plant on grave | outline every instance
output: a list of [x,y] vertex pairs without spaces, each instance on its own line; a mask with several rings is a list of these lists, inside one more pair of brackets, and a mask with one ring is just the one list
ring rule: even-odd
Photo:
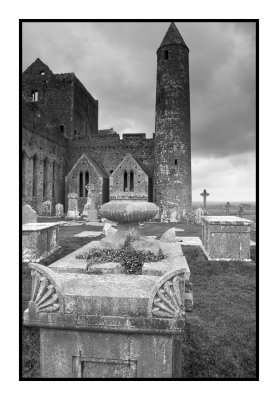
[[86,271],[88,272],[90,267],[97,263],[117,262],[121,263],[124,268],[125,273],[130,274],[141,274],[144,262],[154,262],[159,261],[165,258],[161,250],[157,256],[152,253],[153,252],[147,251],[136,250],[132,247],[132,243],[135,237],[128,235],[123,245],[119,250],[109,249],[100,249],[94,248],[85,253],[79,253],[76,258],[86,259]]

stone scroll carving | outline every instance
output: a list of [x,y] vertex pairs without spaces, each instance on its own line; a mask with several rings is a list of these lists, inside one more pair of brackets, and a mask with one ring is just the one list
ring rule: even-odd
[[57,312],[60,308],[60,304],[58,295],[57,295],[55,287],[52,285],[48,278],[36,270],[32,270],[31,274],[32,276],[32,286],[31,299],[29,303],[29,309],[38,313],[43,312]]
[[180,273],[170,277],[169,279],[163,282],[156,292],[154,296],[151,300],[149,304],[149,316],[161,318],[177,318],[185,316],[184,302],[185,298],[184,283],[184,273]]

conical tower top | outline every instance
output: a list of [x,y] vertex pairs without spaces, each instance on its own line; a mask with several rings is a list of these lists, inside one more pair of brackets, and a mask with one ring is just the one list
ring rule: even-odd
[[174,22],[172,22],[169,27],[164,37],[160,46],[159,45],[159,49],[164,46],[168,45],[177,44],[185,46],[188,50],[189,50],[184,41],[181,35]]

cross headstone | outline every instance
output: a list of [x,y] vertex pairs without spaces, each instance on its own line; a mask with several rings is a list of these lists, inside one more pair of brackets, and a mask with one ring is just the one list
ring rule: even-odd
[[231,204],[228,202],[225,204],[226,214],[226,216],[229,216],[229,213]]
[[206,209],[206,198],[210,195],[206,190],[205,188],[201,194],[200,194],[203,198],[203,207],[205,211]]

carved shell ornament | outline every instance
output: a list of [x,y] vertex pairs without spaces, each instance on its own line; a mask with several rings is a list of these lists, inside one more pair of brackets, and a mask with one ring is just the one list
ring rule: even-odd
[[34,269],[31,273],[32,277],[32,286],[31,299],[29,303],[29,308],[34,308],[36,312],[54,312],[59,310],[60,308],[59,300],[58,296],[54,287],[47,278]]
[[184,280],[183,275],[176,275],[171,279],[167,280],[158,290],[153,300],[152,309],[152,315],[156,317],[165,318],[176,318],[181,317],[185,315],[184,306]]

